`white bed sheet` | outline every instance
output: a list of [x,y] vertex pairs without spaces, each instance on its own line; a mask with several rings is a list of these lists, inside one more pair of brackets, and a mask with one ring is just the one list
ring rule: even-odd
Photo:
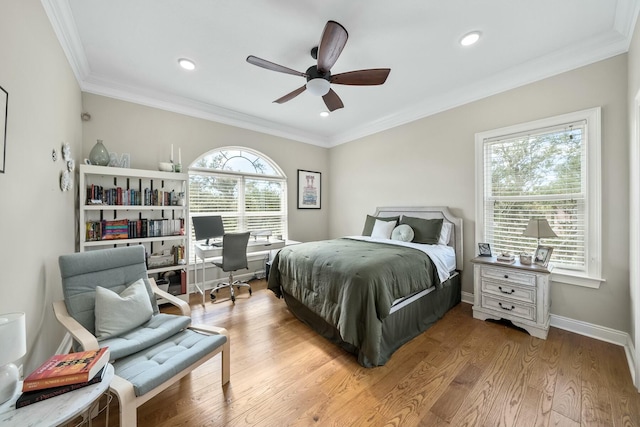
[[351,239],[382,243],[408,247],[420,250],[428,255],[436,267],[441,284],[450,278],[451,272],[455,270],[456,266],[456,255],[453,247],[444,245],[433,245],[399,241],[390,239],[378,238],[374,238],[367,236],[345,236]]

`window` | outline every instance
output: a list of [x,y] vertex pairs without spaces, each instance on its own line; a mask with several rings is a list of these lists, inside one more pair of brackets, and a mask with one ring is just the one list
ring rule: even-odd
[[269,230],[275,236],[281,236],[286,240],[287,232],[287,219],[286,178],[278,166],[264,155],[246,148],[226,147],[209,152],[195,161],[189,169],[189,203],[190,217],[217,214],[222,216],[226,232]]
[[600,181],[600,107],[551,118],[476,134],[477,190],[476,241],[490,243],[495,252],[534,253],[538,241],[522,235],[530,218],[546,218],[558,237],[544,240],[540,244],[554,247],[551,262],[554,266],[554,280],[597,288],[601,282]]

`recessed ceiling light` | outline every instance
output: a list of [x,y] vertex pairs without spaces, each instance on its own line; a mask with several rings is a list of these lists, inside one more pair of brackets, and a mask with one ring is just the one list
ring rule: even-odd
[[194,62],[190,60],[185,58],[182,58],[178,60],[179,65],[184,69],[190,71],[195,69],[195,67],[196,67]]
[[474,31],[469,33],[462,37],[461,41],[460,39],[460,44],[463,46],[469,46],[474,44],[479,40],[480,36],[481,33],[478,31]]
[[328,111],[324,111],[320,113],[320,116],[323,117],[327,117],[329,116],[329,112]]

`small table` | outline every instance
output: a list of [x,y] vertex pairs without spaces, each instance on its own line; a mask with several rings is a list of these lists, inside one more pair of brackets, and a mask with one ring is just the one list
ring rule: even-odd
[[4,426],[27,427],[43,427],[56,426],[69,421],[90,409],[93,403],[97,401],[108,389],[114,375],[114,367],[110,364],[106,364],[107,369],[101,382],[17,409],[15,407],[16,401],[21,394],[22,382],[18,383],[18,390],[12,398],[0,406],[0,425]]
[[546,267],[534,264],[529,265],[521,264],[518,259],[511,263],[504,263],[499,261],[494,257],[484,257],[480,256],[470,260],[474,265],[474,296],[473,317],[480,320],[493,319],[506,319],[525,330],[531,335],[545,340],[549,329],[551,300],[550,293],[550,277],[553,266]]

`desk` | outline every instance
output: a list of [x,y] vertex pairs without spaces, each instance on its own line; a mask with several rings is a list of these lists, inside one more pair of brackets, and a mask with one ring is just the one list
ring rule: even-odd
[[[205,263],[206,259],[220,257],[222,256],[222,245],[218,246],[213,246],[200,243],[196,243],[194,246],[196,255],[194,284],[198,293],[202,294],[202,302],[205,303],[204,289],[205,283]],[[268,251],[283,248],[286,244],[285,240],[273,239],[268,240],[264,239],[255,240],[251,238],[248,243],[247,248],[247,254],[251,253]],[[200,283],[198,280],[198,265],[200,264],[202,273]]]
[[0,406],[0,426],[31,427],[43,427],[56,426],[69,421],[85,412],[90,416],[91,408],[96,401],[107,391],[114,375],[114,369],[111,364],[107,364],[107,369],[101,382],[85,387],[39,402],[17,409],[15,407],[15,402],[21,394],[22,382],[18,383],[18,390],[12,398]]

